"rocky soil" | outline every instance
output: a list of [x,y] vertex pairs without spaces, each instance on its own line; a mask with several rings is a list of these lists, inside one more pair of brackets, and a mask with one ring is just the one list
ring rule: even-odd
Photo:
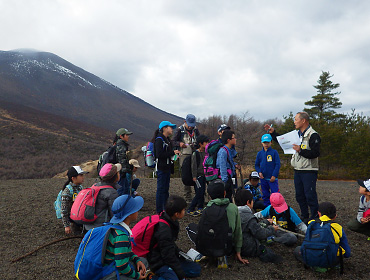
[[[65,237],[61,221],[56,219],[53,204],[59,190],[65,179],[41,179],[39,180],[8,180],[0,182],[0,227],[1,231],[0,240],[1,255],[0,262],[0,279],[74,279],[73,266],[74,259],[81,239],[71,239],[59,242],[39,250],[32,255],[13,263],[12,260],[25,254],[51,241]],[[370,243],[365,236],[349,231],[345,223],[356,216],[359,199],[358,188],[354,182],[332,181],[319,181],[317,187],[320,202],[331,201],[337,206],[338,222],[343,226],[348,238],[352,251],[352,257],[345,260],[345,267],[344,274],[341,279],[369,279]],[[339,272],[334,270],[327,273],[319,273],[304,269],[303,265],[297,262],[293,255],[294,247],[287,247],[274,243],[273,249],[284,257],[284,261],[281,265],[261,263],[258,258],[249,258],[250,265],[242,265],[231,258],[229,262],[230,269],[218,270],[214,267],[203,267],[201,279],[335,279],[339,277]],[[144,207],[139,213],[139,219],[155,212],[155,201],[156,179],[143,179],[139,190],[145,201]],[[295,200],[293,180],[280,180],[280,188],[288,203],[298,212],[298,206]],[[185,226],[191,222],[196,222],[200,219],[187,216],[180,222],[182,231],[177,244],[186,251],[193,246],[185,234]],[[170,194],[182,194],[182,185],[179,179],[171,179]],[[95,179],[87,179],[84,185],[89,187]]]

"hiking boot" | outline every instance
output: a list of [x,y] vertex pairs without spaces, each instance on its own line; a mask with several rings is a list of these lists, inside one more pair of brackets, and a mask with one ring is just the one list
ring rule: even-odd
[[197,217],[201,215],[201,213],[200,213],[196,210],[194,211],[187,211],[187,214],[194,217]]
[[222,257],[218,257],[217,259],[218,263],[217,268],[220,269],[226,269],[228,267],[227,258],[228,257],[224,256]]

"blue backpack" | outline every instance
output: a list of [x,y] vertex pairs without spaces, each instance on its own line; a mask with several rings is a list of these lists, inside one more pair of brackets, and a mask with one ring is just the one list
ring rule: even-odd
[[[57,219],[61,219],[62,218],[61,211],[61,198],[63,190],[61,190],[58,194],[56,199],[54,203],[54,207],[56,212],[56,215]],[[73,197],[73,189],[71,185],[67,185],[66,188],[68,188],[70,192],[70,196]]]
[[341,273],[343,269],[342,260],[342,250],[339,245],[335,241],[332,228],[339,238],[339,234],[331,225],[331,221],[323,221],[316,219],[310,223],[307,229],[306,235],[301,247],[301,252],[303,260],[305,265],[312,267],[331,268],[337,264],[337,253],[340,249],[340,257]]
[[124,231],[128,235],[130,234],[122,226],[109,224],[89,230],[84,237],[79,247],[75,260],[74,265],[75,275],[77,279],[84,280],[97,280],[103,278],[116,270],[117,278],[118,280],[120,278],[119,273],[116,267],[116,263],[114,262],[107,266],[103,266],[106,249],[107,242],[112,229],[118,229]]

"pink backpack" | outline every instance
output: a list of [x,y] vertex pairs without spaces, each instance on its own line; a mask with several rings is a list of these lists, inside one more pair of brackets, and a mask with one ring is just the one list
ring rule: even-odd
[[95,207],[98,195],[100,190],[106,188],[110,188],[115,189],[111,185],[96,186],[95,184],[89,188],[84,189],[80,191],[76,197],[71,209],[70,218],[75,222],[81,224],[85,224],[92,223],[96,220],[97,216],[95,213]]
[[134,239],[132,246],[132,250],[137,256],[141,257],[145,257],[154,246],[158,245],[156,244],[151,248],[151,240],[154,233],[155,226],[160,222],[167,224],[169,226],[168,222],[163,219],[158,214],[156,215],[148,216],[139,221],[132,229],[132,236]]

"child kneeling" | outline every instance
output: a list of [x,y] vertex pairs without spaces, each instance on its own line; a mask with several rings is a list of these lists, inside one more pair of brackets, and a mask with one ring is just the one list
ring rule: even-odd
[[156,244],[148,254],[147,257],[151,270],[156,274],[151,278],[152,280],[159,279],[165,279],[172,280],[183,279],[186,277],[199,277],[201,268],[199,264],[180,258],[179,253],[182,252],[177,246],[175,242],[177,240],[180,228],[178,220],[182,219],[184,217],[187,204],[184,198],[172,194],[168,199],[165,206],[165,210],[159,217],[168,223],[158,223],[152,238],[151,244]]
[[281,243],[285,245],[290,246],[294,245],[297,241],[297,237],[293,232],[297,232],[297,228],[304,233],[306,233],[307,227],[298,216],[294,210],[286,204],[284,197],[279,193],[271,193],[270,199],[271,205],[268,206],[263,210],[254,214],[257,218],[268,218],[268,217],[274,221],[280,226],[284,229],[291,231],[291,232],[286,232],[279,230],[274,233],[268,241]]

